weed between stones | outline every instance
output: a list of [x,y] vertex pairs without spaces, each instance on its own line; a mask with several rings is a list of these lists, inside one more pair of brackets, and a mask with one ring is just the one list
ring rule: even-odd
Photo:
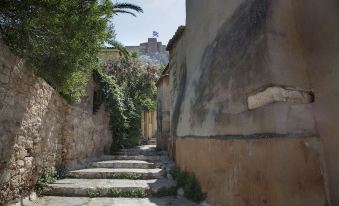
[[110,195],[112,197],[117,197],[134,198],[144,198],[148,196],[148,192],[146,190],[142,189],[134,189],[123,191],[125,190],[117,189],[112,189]]
[[153,194],[153,196],[158,197],[174,196],[178,195],[177,194],[178,187],[174,186],[173,187],[165,188],[167,187],[160,188],[157,192]]
[[111,176],[111,179],[129,179],[134,180],[143,179],[143,175],[142,174],[134,173],[129,173],[125,172],[123,173],[116,173]]
[[35,190],[38,195],[41,196],[42,193],[48,188],[48,184],[56,183],[55,182],[56,180],[64,178],[67,171],[64,169],[60,168],[56,168],[56,172],[54,173],[53,173],[48,169],[44,169],[43,173],[42,174],[37,181],[35,186]]
[[89,189],[87,192],[87,193],[90,198],[94,198],[100,196],[100,192],[95,189]]
[[40,196],[44,190],[48,187],[48,184],[50,184],[54,183],[57,179],[58,178],[49,171],[51,170],[45,169],[40,177],[37,182],[35,186],[36,193]]

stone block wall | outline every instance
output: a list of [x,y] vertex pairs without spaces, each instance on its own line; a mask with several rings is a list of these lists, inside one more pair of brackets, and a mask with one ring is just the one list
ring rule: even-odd
[[43,80],[35,76],[30,69],[26,67],[22,59],[15,56],[4,44],[0,43],[0,206],[26,195],[33,190],[35,183],[45,168],[55,171],[56,167],[61,167],[70,169],[80,167],[87,160],[96,158],[108,151],[111,144],[111,134],[109,128],[109,117],[102,107],[95,115],[92,114],[91,105],[87,105],[71,106],[49,85]]

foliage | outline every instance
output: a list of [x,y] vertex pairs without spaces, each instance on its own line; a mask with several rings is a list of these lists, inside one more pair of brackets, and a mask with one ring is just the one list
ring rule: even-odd
[[111,118],[110,122],[113,138],[112,151],[115,152],[123,148],[130,148],[138,145],[141,135],[141,110],[148,111],[155,109],[156,91],[155,81],[157,77],[155,66],[143,64],[136,59],[120,59],[115,62],[111,62],[103,65],[103,69],[95,71],[94,75],[96,81],[99,85],[101,94],[103,98],[95,102],[95,105],[99,105],[105,101],[106,109],[110,114]]
[[156,99],[156,89],[155,82],[158,76],[157,73],[158,69],[154,64],[142,62],[135,58],[130,59],[120,59],[114,62],[108,62],[104,67],[104,71],[115,80],[117,84],[121,86],[126,94],[139,106],[146,111],[151,111],[155,109]]
[[58,178],[47,169],[45,169],[42,174],[39,178],[35,186],[35,189],[38,195],[42,195],[41,194],[48,186],[48,184],[50,184],[54,183],[57,179]]
[[117,197],[134,198],[144,198],[148,196],[148,193],[143,189],[136,188],[134,189],[129,190],[113,189],[111,190],[110,197]]
[[135,180],[142,179],[143,177],[143,175],[138,173],[132,173],[124,172],[122,173],[116,173],[111,176],[111,179],[128,179]]
[[27,63],[34,69],[38,75],[42,77],[67,99],[71,102],[79,101],[84,94],[89,77],[93,69],[98,67],[98,55],[102,46],[106,43],[114,43],[115,36],[111,20],[114,14],[127,13],[135,15],[132,11],[142,12],[141,8],[132,4],[122,3],[113,3],[109,0],[67,0],[49,1],[45,0],[41,1],[29,0],[25,1],[19,0],[2,0],[0,3],[0,38],[18,55],[26,59]]
[[160,65],[160,67],[158,71],[159,76],[160,75],[165,71],[166,67],[165,65]]
[[131,55],[129,51],[120,43],[116,41],[115,41],[111,42],[111,44],[112,48],[117,49],[122,55],[125,59],[129,59]]
[[135,59],[139,57],[140,56],[138,52],[134,51],[133,52],[132,51],[130,55],[133,59],[134,57]]
[[183,171],[178,167],[173,167],[170,172],[171,176],[176,180],[177,186],[178,188],[182,187],[184,191],[184,195],[186,198],[198,203],[202,202],[206,197],[206,194],[203,193],[200,185],[198,181],[194,175],[187,172]]
[[161,197],[172,196],[176,196],[177,194],[177,190],[179,189],[175,186],[171,187],[168,187],[170,188],[164,187],[160,188],[154,195],[156,197]]
[[135,17],[136,16],[134,12],[133,14],[133,11],[142,13],[143,11],[144,10],[140,7],[136,5],[128,3],[115,3],[113,7],[113,10],[114,14],[118,14],[120,13],[125,14],[123,13],[129,14]]
[[55,178],[59,180],[60,179],[64,179],[66,177],[67,171],[66,169],[59,167],[57,167],[56,170]]
[[178,179],[177,178],[179,175],[181,171],[181,169],[179,167],[175,166],[171,168],[170,173],[174,179]]
[[96,196],[100,196],[100,193],[95,189],[91,189],[87,190],[87,193],[88,197],[93,198],[98,197]]

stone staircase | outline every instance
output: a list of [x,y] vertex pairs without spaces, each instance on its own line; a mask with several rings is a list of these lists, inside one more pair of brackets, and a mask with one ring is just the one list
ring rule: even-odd
[[[29,206],[84,206],[95,205],[102,206],[106,205],[137,206],[153,206],[158,205],[163,206],[172,205],[193,206],[198,205],[181,197],[169,196],[156,198],[157,191],[175,186],[175,183],[168,174],[169,169],[173,163],[169,160],[166,152],[160,151],[156,151],[155,145],[145,145],[132,149],[121,150],[117,155],[111,156],[105,156],[99,161],[90,163],[85,169],[76,170],[68,172],[65,179],[59,180],[54,183],[49,185],[42,198],[35,201],[23,204]],[[139,198],[129,197],[135,193],[147,194],[146,197]],[[119,197],[124,195],[120,194],[129,194],[128,197]]]
[[157,143],[157,139],[156,138],[152,138],[148,140],[148,144],[151,145],[156,145]]

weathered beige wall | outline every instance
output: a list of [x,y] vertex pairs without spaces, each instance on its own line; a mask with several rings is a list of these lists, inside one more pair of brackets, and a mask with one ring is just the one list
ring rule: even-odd
[[300,39],[303,45],[303,50],[302,50],[306,65],[308,76],[315,94],[314,113],[317,130],[322,140],[326,167],[326,172],[328,176],[329,192],[333,206],[339,205],[339,114],[339,89],[338,85],[339,73],[339,60],[338,56],[339,52],[339,5],[337,0],[325,0],[321,1],[311,0],[300,0],[293,3],[295,9],[296,23],[299,29],[300,35]]
[[[109,117],[105,112],[103,107],[96,115],[92,115],[92,106],[81,104],[77,106],[71,106],[56,92],[45,82],[33,75],[31,71],[26,68],[22,61],[11,53],[6,46],[0,43],[0,148],[0,205],[1,205],[25,195],[32,190],[37,179],[45,167],[53,170],[57,167],[73,168],[78,167],[87,159],[97,157],[104,154],[104,150],[109,150],[111,142],[111,136],[109,128]],[[89,102],[93,95],[85,100]]]
[[[288,1],[260,1],[256,0],[244,1],[225,1],[221,0],[207,1],[200,0],[196,1],[187,0],[187,24],[185,34],[179,42],[173,52],[173,56],[180,56],[176,63],[171,63],[178,71],[176,75],[185,75],[178,84],[185,84],[181,100],[180,119],[172,124],[177,124],[177,132],[179,136],[188,136],[192,135],[203,136],[231,134],[244,134],[249,135],[257,133],[296,134],[298,133],[309,134],[315,134],[315,125],[312,113],[312,104],[271,104],[253,111],[248,111],[247,96],[269,85],[279,85],[310,90],[310,85],[306,74],[305,64],[298,48],[298,37],[294,35],[296,29],[291,22],[294,18]],[[286,33],[291,34],[281,38]]]
[[[337,5],[334,1],[328,0],[323,4],[319,2],[284,0],[226,0],[187,0],[187,23],[185,32],[170,53],[171,119],[171,134],[176,141],[176,160],[180,166],[196,174],[205,191],[209,192],[208,198],[218,205],[303,205],[325,205],[332,198],[332,205],[337,205],[338,187],[338,163],[339,159],[336,123],[337,99],[337,88],[335,84],[338,47],[336,41],[337,36]],[[316,32],[312,22],[318,24],[321,29]],[[323,166],[323,150],[326,161],[326,167]],[[249,148],[253,148],[253,154],[248,152]],[[327,184],[326,179],[331,187],[327,190]],[[332,196],[326,196],[325,190]],[[324,150],[321,143],[325,143]],[[323,25],[327,20],[329,24]]]
[[167,75],[163,77],[162,77],[160,82],[158,83],[157,88],[157,141],[157,145],[160,149],[169,150],[171,146],[169,145],[170,143],[169,136],[170,138],[170,103],[169,82],[169,76]]
[[148,140],[152,138],[155,138],[157,126],[156,113],[155,111],[142,111],[142,122],[141,120],[142,136],[147,140]]
[[303,139],[297,138],[283,139],[233,140],[227,141],[215,139],[204,139],[188,138],[177,140],[177,162],[180,167],[190,172],[194,172],[202,186],[203,190],[208,193],[210,204],[217,206],[322,206],[327,205],[324,187],[322,186],[323,178],[320,169],[321,165],[318,152],[319,142],[317,138],[310,137]]

